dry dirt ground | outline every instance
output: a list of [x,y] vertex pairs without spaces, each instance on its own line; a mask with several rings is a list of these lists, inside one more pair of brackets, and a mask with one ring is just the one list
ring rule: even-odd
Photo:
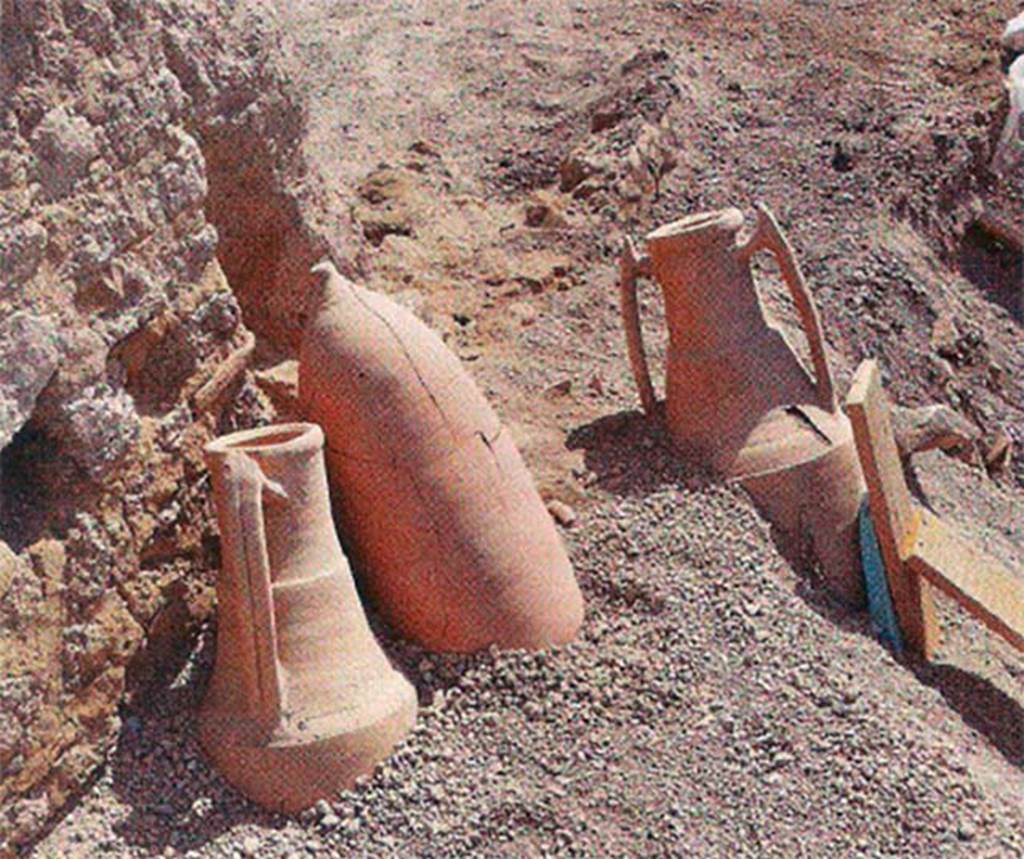
[[[589,607],[580,641],[556,653],[436,657],[379,634],[421,693],[420,723],[410,741],[365,785],[295,820],[266,814],[241,800],[210,771],[195,743],[193,718],[210,666],[212,630],[207,630],[186,670],[150,711],[130,714],[109,765],[76,809],[34,849],[37,856],[553,855],[1024,855],[1024,659],[944,602],[945,647],[931,666],[893,656],[874,640],[867,619],[833,607],[810,571],[783,558],[748,500],[672,454],[660,427],[639,415],[618,321],[614,265],[623,239],[691,211],[765,200],[794,242],[821,312],[842,392],[859,359],[879,357],[892,398],[906,404],[946,401],[990,434],[1000,429],[1024,442],[1024,351],[1021,322],[1010,314],[1020,286],[1020,260],[966,227],[982,205],[1021,225],[1020,192],[987,176],[983,163],[1001,99],[998,37],[1013,2],[814,0],[671,2],[305,2],[281,8],[296,49],[295,75],[310,102],[309,160],[326,174],[362,232],[366,283],[408,301],[444,334],[514,431],[546,497],[569,502],[579,516],[565,534]],[[913,463],[920,497],[1010,564],[1024,571],[1024,469],[1019,460],[999,476],[929,453]],[[654,365],[662,363],[664,328],[656,287],[645,285],[640,296]],[[764,300],[792,335],[794,317],[766,266]]]

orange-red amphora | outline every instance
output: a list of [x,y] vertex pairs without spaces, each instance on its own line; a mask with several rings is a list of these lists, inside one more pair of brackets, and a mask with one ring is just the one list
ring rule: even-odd
[[417,708],[415,689],[390,664],[370,630],[330,514],[321,429],[311,424],[287,424],[240,432],[217,439],[206,448],[222,540],[222,567],[217,585],[218,619],[216,662],[199,715],[199,740],[227,781],[253,800],[274,811],[297,811],[352,785],[358,776],[369,773],[413,727]]
[[[665,413],[668,432],[680,450],[746,486],[768,519],[786,534],[809,542],[831,589],[850,604],[864,601],[856,529],[857,513],[865,490],[849,422],[838,408],[819,317],[790,246],[767,208],[759,207],[757,225],[746,243],[736,241],[744,220],[741,211],[732,208],[689,216],[648,233],[642,256],[629,241],[621,263],[620,298],[630,360],[645,412],[654,413],[656,400],[642,340],[636,294],[637,276],[652,276],[663,292],[669,333]],[[776,259],[800,317],[809,344],[814,373],[813,380],[778,331],[766,318],[755,288],[750,266],[753,254],[768,250]]]
[[510,435],[456,357],[433,331],[403,307],[342,277],[330,263],[316,266],[322,288],[300,352],[299,397],[305,416],[323,427],[327,440],[327,464],[340,528],[368,596],[397,633],[433,650],[468,652],[490,646],[537,649],[569,642],[582,624],[583,602],[562,542]]

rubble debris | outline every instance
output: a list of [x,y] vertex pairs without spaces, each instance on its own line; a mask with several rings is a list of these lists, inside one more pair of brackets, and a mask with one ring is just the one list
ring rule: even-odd
[[576,514],[573,508],[569,505],[557,499],[553,499],[548,502],[547,507],[548,511],[557,522],[564,527],[568,528],[573,526],[576,520]]
[[266,395],[281,419],[297,417],[299,413],[298,404],[298,360],[289,359],[269,367],[254,371],[254,381],[258,389]]
[[901,460],[906,460],[916,453],[938,448],[969,463],[974,461],[974,448],[981,435],[980,431],[973,423],[944,403],[918,407],[894,407],[891,412],[893,430]]
[[224,395],[238,379],[247,367],[255,346],[255,336],[250,332],[246,331],[241,345],[230,353],[219,365],[211,377],[194,395],[194,403],[199,412],[210,412],[220,402]]
[[538,189],[531,194],[526,203],[524,220],[527,226],[532,228],[555,229],[563,229],[568,226],[570,222],[566,211],[567,207],[567,201],[562,195],[548,189]]
[[1011,462],[1013,451],[1013,440],[1005,429],[1001,428],[985,439],[983,457],[986,469],[990,476],[994,476],[1007,470]]

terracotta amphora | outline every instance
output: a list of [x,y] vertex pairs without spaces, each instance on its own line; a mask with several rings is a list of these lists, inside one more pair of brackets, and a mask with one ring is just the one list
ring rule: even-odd
[[[654,413],[656,401],[643,346],[636,295],[637,276],[652,276],[663,291],[669,333],[665,412],[668,431],[681,452],[710,464],[721,475],[743,482],[769,520],[787,535],[808,540],[832,590],[849,603],[859,605],[864,599],[859,558],[857,516],[864,487],[849,422],[838,407],[818,314],[791,248],[768,209],[761,206],[752,236],[742,245],[736,241],[744,220],[738,208],[697,214],[663,226],[646,236],[646,253],[640,256],[629,241],[621,263],[620,298],[630,360],[645,412]],[[808,341],[814,372],[813,380],[779,332],[765,317],[751,273],[751,257],[762,249],[773,253],[797,309]]]
[[582,622],[582,599],[562,542],[511,437],[453,353],[415,316],[384,296],[364,289],[343,278],[329,262],[313,267],[320,276],[320,290],[300,353],[299,398],[306,417],[322,425],[327,436],[327,462],[341,532],[366,592],[390,624],[404,636],[432,650],[470,652],[490,646],[537,649],[569,642]]
[[319,427],[301,422],[233,433],[211,442],[206,450],[222,539],[222,570],[217,584],[218,628],[215,667],[198,718],[201,745],[227,780],[256,803],[276,811],[295,812],[352,785],[357,777],[369,773],[413,727],[417,706],[414,688],[390,664],[370,630],[332,522],[323,456],[323,434]]

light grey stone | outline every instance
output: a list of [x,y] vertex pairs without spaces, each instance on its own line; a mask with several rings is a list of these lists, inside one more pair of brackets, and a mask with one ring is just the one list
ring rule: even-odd
[[44,594],[41,583],[29,563],[21,556],[14,553],[7,544],[0,542],[0,627],[12,630],[31,624],[38,615],[43,606]]
[[1024,52],[1024,11],[1009,21],[1008,21],[1002,36],[1001,40],[1003,47],[1009,50],[1017,52]]
[[139,435],[141,424],[132,397],[122,389],[114,389],[105,382],[83,388],[81,396],[65,405],[62,410],[65,425],[62,437],[66,451],[95,479],[101,478],[124,457]]
[[158,191],[162,208],[168,218],[172,219],[181,213],[200,206],[205,199],[208,191],[204,162],[198,144],[191,136],[178,128],[172,132],[179,144],[173,160],[164,165],[159,174]]
[[65,21],[72,26],[78,38],[100,51],[107,51],[116,41],[115,31],[116,23],[114,15],[108,4],[97,0],[68,0],[64,4]]
[[105,572],[117,565],[116,548],[112,542],[110,536],[93,516],[83,512],[76,516],[75,525],[69,536],[70,559],[65,572],[66,599],[76,611],[102,597],[106,587]]
[[48,237],[45,228],[37,222],[28,221],[0,231],[0,292],[11,286],[26,281],[36,273],[45,251]]
[[47,113],[32,134],[30,141],[37,160],[41,184],[51,197],[58,197],[68,193],[76,181],[85,174],[90,163],[99,153],[96,132],[86,119],[73,113],[63,106],[57,106]]
[[61,355],[60,340],[55,323],[50,317],[18,312],[0,324],[0,448],[6,446],[30,417],[37,398],[57,369]]

